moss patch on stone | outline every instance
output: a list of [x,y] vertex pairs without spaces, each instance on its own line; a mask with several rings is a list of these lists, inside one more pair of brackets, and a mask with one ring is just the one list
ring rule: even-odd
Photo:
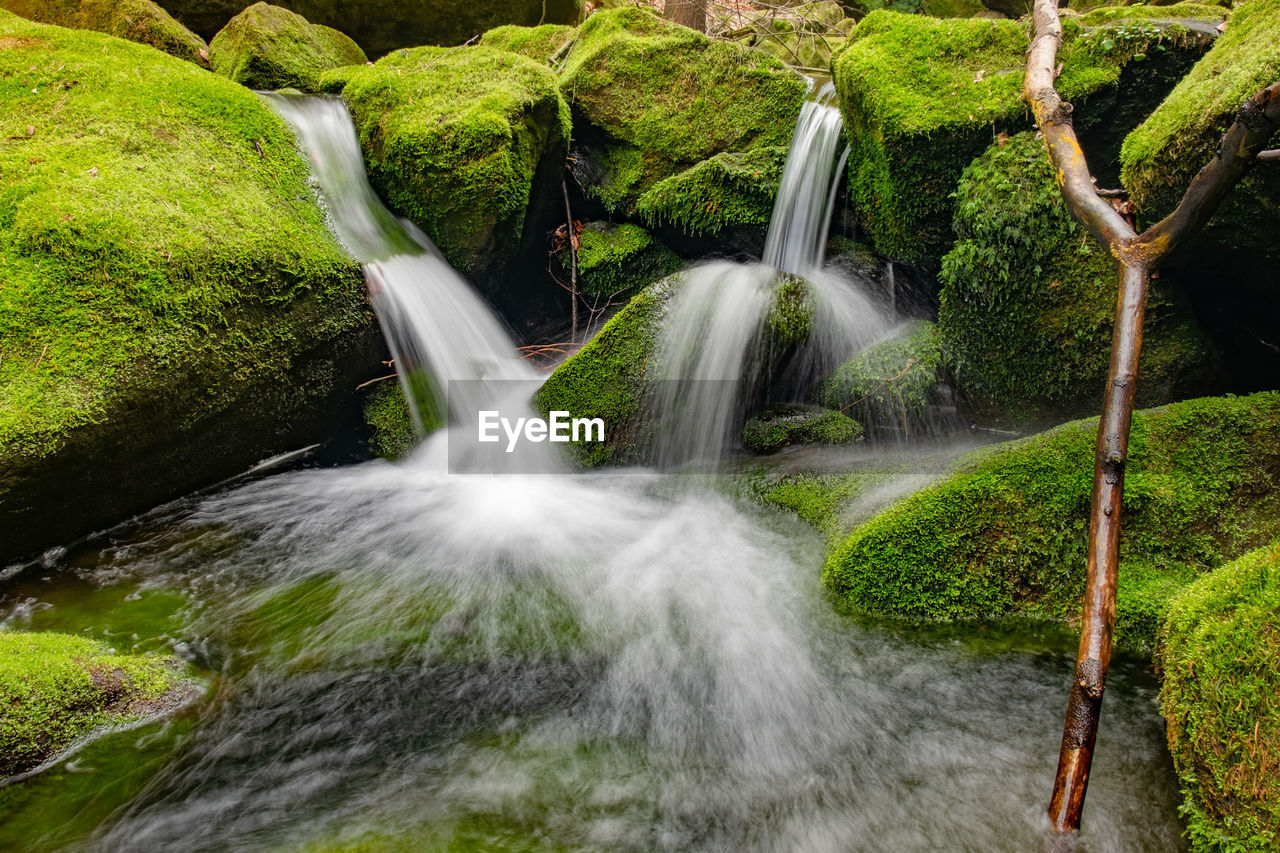
[[295,88],[305,92],[318,92],[320,77],[326,71],[342,66],[363,64],[368,60],[355,42],[337,30],[310,23],[304,18],[284,8],[260,2],[249,7],[232,19],[213,39],[210,46],[210,63],[214,71],[252,89],[268,90]]
[[933,398],[941,360],[937,333],[934,323],[918,322],[896,337],[871,346],[856,354],[833,372],[818,389],[817,398],[822,405],[843,411],[860,422],[865,428],[886,427],[909,433],[923,431]]
[[677,175],[718,154],[788,145],[805,91],[804,79],[780,62],[740,44],[712,40],[688,28],[672,24],[641,8],[623,8],[598,12],[583,25],[562,72],[561,86],[574,111],[578,140],[589,153],[590,163],[580,164],[576,171],[587,192],[601,201],[609,211],[631,215],[642,196],[663,179]]
[[[294,376],[307,354],[373,328],[359,269],[328,232],[291,132],[256,96],[234,83],[144,46],[94,33],[43,26],[0,12],[0,100],[6,104],[1,135],[22,137],[0,147],[0,386],[0,511],[14,547],[46,509],[36,505],[42,489],[81,462],[101,476],[125,482],[111,464],[135,446],[142,454],[180,452],[185,437],[215,425],[260,415],[272,423],[241,439],[252,458],[221,457],[187,462],[168,488],[191,488],[209,467],[247,465],[269,448],[250,446],[292,428],[291,411],[338,383],[336,374]],[[100,525],[120,518],[92,519],[93,499],[82,505],[83,523]]]
[[[652,237],[646,230],[637,225],[590,222],[583,227],[577,252],[578,286],[579,292],[590,298],[617,299],[670,274],[683,267],[683,260]],[[557,255],[562,280],[567,283],[571,274],[571,257],[567,248]]]
[[[1076,614],[1085,576],[1085,553],[1097,420],[1076,421],[1035,436],[975,452],[948,478],[895,504],[856,529],[830,553],[823,571],[827,584],[854,606],[875,613],[918,619],[980,619],[1018,613],[1063,620]],[[1120,550],[1120,608],[1129,614],[1118,635],[1133,646],[1151,643],[1149,631],[1171,587],[1163,595],[1156,585],[1201,574],[1280,534],[1280,392],[1245,397],[1203,398],[1136,413],[1132,429]]]
[[208,66],[208,47],[202,39],[181,24],[162,8],[150,0],[0,0],[0,8],[36,22],[76,29],[92,30],[150,46],[169,54],[204,66]]
[[770,146],[744,152],[722,152],[680,173],[660,180],[639,198],[634,211],[650,225],[673,227],[686,234],[715,235],[732,228],[747,226],[766,227],[770,221],[788,151],[785,146]]
[[[1221,138],[1243,101],[1277,80],[1280,63],[1280,0],[1254,0],[1239,7],[1222,36],[1147,120],[1126,138],[1121,154],[1123,180],[1144,222],[1153,222],[1172,211],[1196,173],[1214,157]],[[1218,209],[1198,243],[1219,250],[1252,249],[1274,260],[1280,252],[1274,236],[1280,228],[1280,169],[1262,163],[1249,172]]]
[[836,445],[850,443],[861,437],[863,430],[860,424],[840,412],[815,406],[790,405],[774,407],[749,419],[742,428],[743,445],[750,452],[760,454],[774,453],[788,446],[802,444]]
[[[849,47],[833,60],[833,71],[851,147],[849,161],[850,195],[854,208],[882,255],[915,263],[933,262],[951,243],[951,195],[963,169],[1002,132],[1031,126],[1030,116],[1020,97],[1029,32],[1025,24],[1008,20],[946,19],[878,11],[867,16],[854,31]],[[1070,17],[1063,22],[1064,40],[1059,56],[1064,69],[1056,84],[1063,98],[1074,101],[1116,86],[1124,67],[1158,49],[1203,51],[1212,37],[1181,26],[1119,21],[1087,30]],[[1077,125],[1090,121],[1088,104],[1077,103]]]
[[540,26],[532,27],[509,25],[494,28],[485,33],[478,42],[482,46],[505,50],[519,54],[546,65],[576,37],[577,27],[560,24],[545,24]]
[[1280,692],[1280,541],[1275,541],[1203,577],[1178,594],[1170,604],[1161,629],[1158,662],[1162,671],[1161,708],[1167,723],[1167,740],[1184,792],[1183,809],[1192,850],[1216,852],[1270,850],[1280,846]]
[[0,629],[0,779],[31,769],[97,728],[147,715],[147,703],[159,699],[173,687],[182,663],[173,657],[116,654],[102,643],[83,637],[54,633],[22,633]]
[[[1118,277],[1113,259],[1067,212],[1042,143],[1029,131],[992,147],[965,169],[955,196],[956,244],[942,261],[938,330],[942,349],[967,414],[985,423],[1019,428],[1097,409],[1108,368]],[[1184,298],[1156,279],[1149,290],[1137,404],[1148,407],[1191,395],[1206,387],[1211,377],[1212,351]]]
[[560,170],[570,133],[570,115],[551,70],[531,59],[498,49],[478,46],[453,49],[421,48],[393,52],[370,67],[340,69],[326,76],[322,85],[331,91],[339,81],[343,98],[350,106],[373,185],[392,208],[421,226],[455,268],[489,287],[496,286],[521,244],[527,213],[541,185],[551,178],[558,198]]
[[369,446],[375,455],[391,460],[402,458],[412,450],[417,441],[412,417],[408,403],[398,382],[387,380],[376,385],[365,398],[363,406],[363,417],[369,432]]

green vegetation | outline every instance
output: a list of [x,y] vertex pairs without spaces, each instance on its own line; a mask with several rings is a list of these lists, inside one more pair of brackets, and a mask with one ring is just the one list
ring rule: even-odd
[[323,77],[325,91],[339,89],[350,107],[364,152],[372,183],[391,207],[423,228],[453,266],[490,287],[497,282],[520,247],[527,212],[542,192],[559,194],[559,180],[570,134],[570,115],[551,70],[526,57],[489,47],[427,48],[396,51],[371,66],[340,69]]
[[[770,57],[739,44],[713,40],[636,7],[597,12],[582,26],[562,72],[561,86],[574,111],[577,137],[590,153],[592,162],[584,167],[585,188],[613,213],[632,214],[642,196],[659,182],[683,172],[717,154],[788,145],[806,88],[801,76]],[[685,196],[668,220],[687,215],[689,189],[669,188],[663,192],[669,203]],[[656,218],[660,204],[651,201],[647,206],[650,222]],[[715,178],[693,175],[704,182]],[[720,166],[728,172],[733,163]]]
[[411,451],[417,442],[413,422],[408,403],[398,382],[387,380],[376,385],[366,396],[363,407],[363,416],[370,433],[369,446],[376,456],[392,460],[404,457]]
[[317,92],[322,72],[342,66],[365,64],[367,58],[356,43],[337,30],[314,24],[286,9],[259,1],[238,14],[213,39],[210,46],[210,62],[214,71],[252,89],[271,89],[294,88],[307,92]]
[[742,429],[743,444],[748,451],[759,454],[774,453],[790,445],[803,444],[815,444],[832,445],[849,443],[862,436],[863,430],[858,423],[840,412],[813,406],[790,405],[774,407],[749,419]]
[[75,29],[91,30],[153,47],[164,52],[201,65],[208,65],[207,46],[204,41],[177,21],[167,12],[151,0],[0,0],[0,8],[36,22]]
[[807,70],[821,70],[829,67],[831,56],[845,45],[847,36],[855,24],[854,18],[845,17],[845,8],[833,0],[818,0],[768,8],[762,11],[745,13],[746,26],[737,29],[734,34],[736,39],[761,50],[790,65]]
[[174,686],[181,663],[172,657],[117,655],[102,643],[82,637],[55,633],[21,633],[0,629],[0,779],[32,768],[97,728],[155,712],[160,706],[148,707]]
[[1183,811],[1193,850],[1220,853],[1272,850],[1280,846],[1280,673],[1280,541],[1275,541],[1192,583],[1172,600],[1161,629],[1158,661],[1163,673],[1161,708],[1167,723],[1168,742],[1184,793]]
[[560,365],[544,383],[535,398],[535,407],[544,414],[554,409],[572,412],[575,417],[604,418],[606,442],[571,444],[577,461],[584,466],[619,465],[639,460],[646,446],[646,426],[641,417],[647,393],[646,370],[655,347],[660,323],[674,281],[666,278],[641,292],[607,322],[601,330],[580,350]]
[[[978,619],[1017,613],[1059,619],[1074,616],[1084,584],[1086,539],[1097,420],[1071,422],[1048,432],[973,453],[952,476],[889,507],[858,528],[830,553],[823,573],[827,583],[854,606],[872,612],[917,619]],[[1150,630],[1167,597],[1183,582],[1280,534],[1280,392],[1241,397],[1197,399],[1135,414],[1126,480],[1120,572],[1118,636],[1132,644],[1151,643]]]
[[[1126,139],[1121,153],[1123,182],[1144,221],[1155,222],[1174,208],[1195,174],[1214,157],[1221,137],[1243,101],[1277,80],[1277,69],[1280,65],[1280,0],[1253,0],[1238,7],[1223,35],[1151,116]],[[1274,261],[1278,246],[1273,237],[1280,225],[1280,172],[1273,167],[1252,169],[1222,204],[1203,235],[1213,251],[1233,251],[1245,248],[1261,252]]]
[[832,373],[818,390],[817,397],[822,405],[838,409],[855,418],[865,427],[886,426],[905,430],[909,434],[923,428],[936,384],[941,357],[936,329],[933,323],[919,322],[898,336],[870,347],[856,354]]
[[[1029,32],[1025,24],[1007,20],[945,19],[876,10],[855,29],[849,46],[833,60],[833,72],[851,146],[849,165],[851,201],[881,254],[916,263],[934,262],[951,244],[952,193],[964,168],[990,144],[999,131],[1030,127],[1031,119],[1020,95]],[[1084,96],[1114,90],[1123,68],[1151,53],[1173,50],[1203,52],[1211,37],[1176,25],[1120,23],[1085,31],[1075,19],[1064,19],[1064,43],[1059,55],[1064,69],[1056,84],[1063,97],[1076,102],[1078,127],[1093,119]],[[1157,102],[1164,90],[1142,90],[1121,95]],[[1114,98],[1097,98],[1103,109],[1113,106]]]
[[[208,425],[221,424],[243,446],[290,428],[300,408],[341,382],[341,369],[296,377],[308,358],[374,328],[358,267],[330,236],[308,183],[308,170],[287,127],[251,92],[219,76],[144,46],[93,33],[42,26],[0,11],[0,100],[6,104],[2,134],[20,138],[0,147],[0,400],[0,507],[8,520],[31,519],[48,514],[33,483],[51,483],[47,470],[73,471],[79,461],[110,481],[131,445],[155,454],[194,451],[169,489],[215,466],[248,464],[223,446],[223,459],[188,443]],[[239,436],[238,417],[264,420],[263,436]]]
[[[1112,258],[1067,212],[1042,143],[1029,131],[992,147],[965,169],[955,196],[956,246],[943,258],[938,329],[942,350],[967,413],[985,422],[1019,428],[1097,409],[1108,368],[1118,275]],[[1209,381],[1210,348],[1184,299],[1157,280],[1151,285],[1145,318],[1138,405],[1149,406],[1192,395]]]
[[1230,8],[1219,5],[1186,2],[1168,5],[1149,5],[1107,6],[1093,9],[1080,16],[1080,24],[1086,27],[1093,27],[1115,22],[1132,21],[1162,21],[1166,22],[1195,21],[1219,22],[1227,18],[1231,13]]
[[552,58],[561,52],[576,37],[577,29],[573,26],[554,24],[545,24],[540,26],[530,27],[511,25],[497,27],[486,32],[478,42],[482,46],[504,50],[516,53],[544,64],[549,64]]
[[[683,261],[638,225],[592,222],[585,225],[580,235],[580,246],[577,250],[578,291],[589,297],[619,298],[674,272],[683,266]],[[567,247],[557,255],[562,281],[569,282],[571,258]]]
[[716,234],[731,228],[743,226],[767,227],[771,216],[788,150],[785,146],[770,146],[743,152],[722,152],[680,173],[660,180],[642,195],[636,204],[636,213],[651,225],[672,226],[687,234]]

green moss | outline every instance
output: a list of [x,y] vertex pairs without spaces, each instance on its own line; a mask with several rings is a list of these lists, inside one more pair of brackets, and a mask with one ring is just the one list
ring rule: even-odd
[[933,323],[919,322],[898,336],[867,348],[842,365],[820,386],[817,396],[822,405],[843,411],[867,427],[890,426],[910,433],[924,428],[938,378],[940,351],[936,329]]
[[220,413],[266,378],[278,385],[300,355],[370,323],[360,272],[327,231],[291,132],[258,98],[238,85],[156,51],[98,34],[40,26],[0,12],[0,99],[6,103],[5,129],[21,130],[25,141],[0,146],[0,264],[5,270],[0,296],[0,500],[6,512],[25,511],[24,468],[59,453],[101,455],[111,429],[165,441]]
[[388,380],[378,384],[368,393],[363,406],[363,416],[370,433],[369,447],[377,456],[394,460],[407,455],[415,445],[417,441],[411,413],[405,397],[398,383]]
[[214,71],[252,89],[271,89],[294,88],[308,92],[318,91],[320,77],[325,71],[342,66],[365,64],[367,58],[356,43],[337,30],[310,23],[304,18],[283,8],[259,1],[238,14],[213,39],[210,46],[210,62]]
[[0,0],[0,8],[36,22],[76,29],[92,30],[150,46],[167,53],[203,66],[208,65],[208,50],[204,41],[177,21],[167,12],[151,0]]
[[636,204],[635,212],[652,225],[672,226],[688,234],[717,234],[731,228],[746,226],[767,226],[770,220],[788,149],[783,146],[771,146],[744,152],[726,152],[715,155],[680,173],[660,180],[643,194]]
[[514,52],[546,65],[576,37],[577,27],[557,24],[545,24],[537,27],[529,27],[510,25],[498,27],[490,30],[481,37],[479,45]]
[[[1156,221],[1174,208],[1195,174],[1214,157],[1221,137],[1244,100],[1276,81],[1280,60],[1280,0],[1251,0],[1233,13],[1230,24],[1214,46],[1142,125],[1127,136],[1121,153],[1123,181],[1145,222]],[[1277,251],[1274,236],[1280,225],[1280,172],[1271,166],[1252,169],[1224,202],[1207,227],[1204,237],[1214,248],[1236,250],[1244,248],[1259,251],[1274,260]]]
[[1160,698],[1172,759],[1181,779],[1189,836],[1193,850],[1232,853],[1277,849],[1280,840],[1280,688],[1280,540],[1244,556],[1187,587],[1171,602],[1162,628],[1158,661],[1164,675]]
[[832,537],[847,535],[850,528],[848,520],[850,509],[874,488],[888,482],[892,476],[892,470],[879,468],[871,470],[826,474],[804,472],[788,475],[762,489],[758,499],[763,503],[792,511],[801,519]]
[[813,406],[797,406],[793,405],[773,408],[748,420],[742,430],[743,443],[748,451],[759,454],[774,453],[790,445],[805,444],[832,445],[849,443],[861,437],[863,430],[859,424],[840,412]]
[[589,150],[591,162],[578,167],[586,190],[613,212],[631,214],[640,198],[654,185],[720,153],[787,145],[806,89],[802,77],[775,60],[742,45],[709,39],[690,29],[670,23],[643,9],[624,8],[597,12],[582,27],[562,73],[561,86],[574,111],[578,142]]
[[[1019,428],[1097,409],[1108,368],[1118,274],[1112,259],[1067,212],[1042,143],[1029,131],[991,148],[966,168],[955,195],[955,229],[959,239],[942,261],[938,330],[943,352],[967,413],[984,422]],[[1156,278],[1147,297],[1138,405],[1153,406],[1193,393],[1208,380],[1212,353],[1184,298]]]
[[1108,6],[1091,10],[1081,16],[1080,22],[1083,26],[1092,27],[1120,21],[1149,20],[1153,21],[1180,22],[1203,21],[1216,23],[1225,20],[1231,13],[1230,9],[1222,6],[1186,2],[1168,5],[1146,5]]
[[813,327],[814,304],[808,283],[804,279],[788,274],[780,274],[769,311],[764,322],[764,348],[771,355],[784,357],[808,342]]
[[339,70],[322,82],[330,90],[334,76],[345,82],[341,94],[351,108],[373,184],[392,208],[422,227],[454,267],[487,285],[497,282],[520,247],[527,213],[540,188],[534,184],[542,171],[551,176],[558,198],[560,170],[570,133],[569,110],[558,90],[553,72],[526,57],[487,47],[467,47],[454,49],[424,48],[396,51],[369,67]]
[[[1085,576],[1085,553],[1097,420],[1072,422],[1045,433],[973,453],[952,476],[895,504],[854,530],[829,556],[824,569],[825,581],[855,607],[878,613],[918,619],[978,619],[1017,613],[1065,619],[1076,614]],[[1151,642],[1149,614],[1166,594],[1165,581],[1183,582],[1280,534],[1280,393],[1198,399],[1137,413],[1133,421],[1120,546],[1120,612],[1130,614],[1120,627],[1133,633],[1117,635],[1133,646]]]
[[974,17],[985,11],[985,6],[978,0],[924,0],[921,5],[921,13],[938,18],[967,18]]
[[[580,246],[577,250],[578,290],[588,297],[604,297],[610,300],[624,296],[678,270],[684,264],[679,257],[651,237],[647,231],[636,225],[593,222],[585,225],[580,235]],[[564,249],[557,256],[563,282],[569,281],[571,258],[568,250]]]
[[535,397],[535,405],[544,415],[554,409],[572,412],[575,418],[604,418],[606,442],[570,444],[579,463],[587,467],[624,464],[640,460],[646,446],[645,425],[642,418],[647,391],[646,372],[654,348],[672,283],[668,278],[651,286],[636,296],[606,323],[602,329],[580,350],[560,365],[546,381]]
[[[848,160],[852,205],[883,255],[916,263],[933,262],[951,244],[951,195],[963,169],[1002,131],[1030,127],[1030,117],[1021,96],[1029,24],[1003,20],[934,18],[879,10],[867,16],[855,29],[850,45],[833,60],[833,71],[852,152]],[[1063,97],[1074,101],[1116,87],[1122,70],[1135,59],[1162,48],[1201,51],[1211,38],[1176,25],[1114,24],[1085,32],[1073,19],[1066,19],[1060,59],[1064,69],[1056,84]],[[1088,104],[1077,103],[1077,126],[1090,122]]]
[[0,629],[0,779],[32,768],[98,727],[140,715],[143,702],[160,698],[172,686],[179,663],[172,657],[117,655],[101,643],[87,638],[55,633],[22,633]]

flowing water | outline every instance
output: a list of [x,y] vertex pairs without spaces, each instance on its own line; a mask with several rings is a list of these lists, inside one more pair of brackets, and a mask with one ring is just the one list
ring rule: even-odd
[[[278,474],[173,506],[8,579],[0,619],[11,626],[89,633],[126,648],[175,648],[209,676],[213,697],[196,715],[109,739],[43,775],[0,790],[0,848],[117,851],[847,851],[1025,850],[1039,847],[1072,658],[1070,637],[1052,630],[907,629],[840,614],[820,588],[823,538],[801,523],[698,485],[679,491],[658,473],[450,475],[442,457],[443,430],[406,460]],[[339,233],[380,283],[379,310],[394,303],[388,334],[410,336],[432,383],[518,374],[504,331],[412,231],[402,229],[361,187],[343,137],[351,127],[334,101],[281,104],[299,129]],[[1121,661],[1113,668],[1086,816],[1086,843],[1091,851],[1179,850],[1176,792],[1146,669]],[[689,369],[732,379],[743,364],[772,285],[769,267],[720,269],[721,303],[749,303],[720,329],[712,311],[689,334],[714,342]],[[833,338],[862,315],[856,297],[824,319]],[[693,279],[682,298],[714,304]],[[372,223],[367,232],[344,224],[348,209]]]

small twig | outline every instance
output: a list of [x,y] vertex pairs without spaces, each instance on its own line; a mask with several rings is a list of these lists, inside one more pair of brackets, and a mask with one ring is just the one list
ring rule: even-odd
[[571,319],[571,340],[576,341],[577,336],[579,316],[578,295],[578,269],[573,220],[567,183],[567,178],[562,173],[562,191],[565,208],[567,234],[571,265],[569,290],[572,298]]
[[1271,161],[1280,160],[1280,149],[1270,149],[1260,152],[1257,156],[1257,160]]
[[398,378],[398,373],[393,373],[388,375],[376,378],[357,385],[355,390],[360,390],[371,385],[390,379]]
[[[840,411],[843,413],[865,401],[902,377],[914,366],[917,359],[910,357],[900,372],[894,376],[882,379],[879,385],[862,397],[841,408]],[[905,402],[904,404],[904,414],[905,412]]]
[[44,358],[50,345],[46,344],[42,349],[37,361],[33,367],[33,371],[38,369]]

